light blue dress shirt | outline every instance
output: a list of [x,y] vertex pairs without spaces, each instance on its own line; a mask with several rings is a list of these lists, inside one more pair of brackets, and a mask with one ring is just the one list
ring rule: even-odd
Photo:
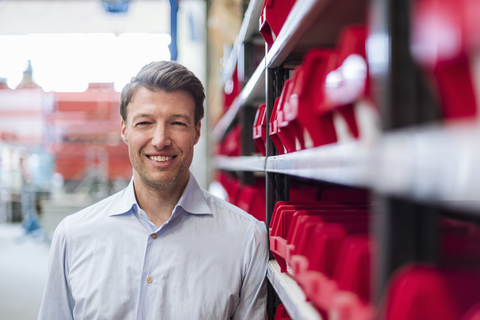
[[39,316],[41,320],[95,319],[197,319],[201,320],[228,319],[266,319],[266,272],[268,257],[267,233],[265,225],[240,209],[210,194],[200,187],[191,174],[190,179],[169,220],[158,229],[138,206],[134,193],[133,179],[127,188],[63,220],[56,229],[51,246],[49,273]]

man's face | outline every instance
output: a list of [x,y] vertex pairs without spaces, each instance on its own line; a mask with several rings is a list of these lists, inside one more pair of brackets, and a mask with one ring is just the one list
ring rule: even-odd
[[185,91],[166,92],[162,90],[154,92],[142,87],[136,91],[127,107],[127,115],[126,120],[122,122],[122,137],[128,146],[130,160],[134,170],[134,179],[136,183],[142,183],[146,186],[158,190],[165,190],[186,185],[189,177],[189,167],[193,159],[194,145],[198,142],[200,135],[200,122],[196,124],[194,118],[195,103],[191,94]]

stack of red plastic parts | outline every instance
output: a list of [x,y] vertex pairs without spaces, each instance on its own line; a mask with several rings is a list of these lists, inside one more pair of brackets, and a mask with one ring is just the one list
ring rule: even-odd
[[[224,188],[228,196],[228,201],[254,216],[261,221],[266,221],[266,192],[264,179],[258,179],[251,185],[243,185],[239,179],[225,172],[220,171],[217,175],[217,180]],[[304,201],[307,199],[316,199],[319,191],[315,188],[304,187],[302,186],[291,185],[289,192],[289,197],[294,200],[299,201]]]
[[286,20],[296,0],[265,0],[262,11],[259,21],[259,31],[267,44],[270,49],[274,42]]
[[439,260],[437,265],[408,264],[397,270],[388,286],[381,319],[390,320],[402,319],[423,320],[467,320],[480,319],[480,230],[476,225],[455,221],[443,221],[440,230]]
[[332,314],[341,315],[341,319],[373,319],[373,310],[370,304],[370,264],[372,249],[372,244],[368,234],[368,206],[366,202],[341,202],[333,201],[291,202],[278,202],[275,207],[270,226],[270,250],[279,264],[281,272],[288,272],[297,282],[304,292],[306,296],[319,310],[323,314],[327,315]]
[[480,29],[480,2],[471,0],[417,0],[413,2],[411,47],[413,56],[436,86],[436,90],[445,119],[471,118],[478,114],[475,94],[471,71],[474,67],[471,57],[477,55],[480,48],[480,38],[478,30]]
[[336,49],[313,49],[306,54],[302,65],[295,69],[292,77],[285,82],[281,95],[275,101],[269,125],[269,134],[280,154],[301,150],[307,147],[316,146],[337,142],[337,133],[334,121],[334,115],[336,114],[343,118],[352,137],[357,139],[360,135],[355,112],[355,104],[361,99],[371,100],[369,85],[369,76],[366,58],[366,51],[365,47],[367,32],[365,26],[350,26],[341,33]]

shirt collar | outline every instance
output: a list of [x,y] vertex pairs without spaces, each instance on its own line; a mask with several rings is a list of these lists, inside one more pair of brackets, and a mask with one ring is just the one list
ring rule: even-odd
[[205,200],[203,191],[194,177],[190,171],[190,177],[188,182],[174,210],[174,211],[179,207],[180,207],[187,212],[194,214],[210,214],[212,213],[208,205]]
[[135,195],[134,191],[133,180],[133,176],[127,187],[123,190],[119,192],[119,195],[116,201],[115,211],[109,214],[109,216],[113,216],[125,214],[131,211],[136,212],[138,211],[138,206]]
[[[190,178],[174,210],[174,213],[180,207],[186,212],[194,214],[210,214],[212,213],[204,198],[203,191],[190,171]],[[119,197],[117,200],[117,204],[115,212],[111,213],[110,216],[120,215],[128,213],[132,211],[135,213],[138,211],[138,204],[135,196],[133,178],[133,176],[129,184],[123,191],[119,192]]]

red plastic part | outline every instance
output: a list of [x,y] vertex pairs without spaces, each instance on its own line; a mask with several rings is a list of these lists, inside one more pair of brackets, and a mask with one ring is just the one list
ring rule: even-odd
[[226,82],[224,88],[224,112],[226,112],[231,106],[233,102],[237,97],[240,92],[240,82],[238,78],[238,74],[237,67],[235,67],[234,71],[231,77]]
[[440,320],[452,320],[461,319],[474,305],[480,301],[480,272],[477,270],[436,268],[431,266],[407,266],[398,271],[390,283],[387,294],[386,304],[384,308],[385,311],[381,319],[390,320],[404,319],[415,320],[427,320],[431,319]]
[[349,221],[350,222],[364,223],[368,222],[368,211],[364,210],[359,210],[331,209],[327,208],[326,210],[300,210],[294,213],[287,235],[286,245],[286,255],[285,259],[287,264],[287,272],[291,273],[294,277],[297,270],[295,264],[293,257],[303,250],[305,228],[307,228],[309,223],[319,224],[341,222]]
[[466,55],[462,55],[451,61],[444,61],[440,62],[434,67],[433,72],[437,87],[437,94],[439,95],[444,119],[470,118],[477,116],[477,110],[475,94],[471,76],[470,65],[469,59]]
[[349,291],[355,293],[362,301],[366,302],[370,301],[371,262],[371,260],[373,249],[373,243],[370,237],[366,233],[362,235],[358,234],[347,237],[342,244],[337,261],[334,277],[338,284],[339,290]]
[[243,186],[239,192],[237,200],[237,206],[244,210],[256,218],[260,221],[266,221],[266,194],[264,181],[260,180],[254,185]]
[[478,32],[480,9],[479,1],[463,0],[424,0],[414,2],[412,28],[412,54],[414,58],[423,68],[425,73],[433,80],[443,113],[445,119],[471,118],[477,116],[476,98],[470,69],[474,67],[470,63],[469,58],[480,46]]
[[338,81],[332,81],[325,84],[326,99],[325,108],[336,109],[346,122],[351,133],[356,138],[360,137],[354,110],[354,103],[362,97],[367,97],[371,100],[370,92],[367,59],[366,58],[366,43],[367,31],[365,26],[350,26],[344,29],[341,33],[337,47],[338,53],[337,62],[335,66],[335,70],[330,70],[325,81],[328,81],[330,75]]
[[241,129],[242,129],[240,125],[237,125],[227,134],[221,142],[219,149],[219,153],[223,155],[230,156],[240,156],[241,154]]
[[300,149],[305,149],[305,133],[306,129],[299,123],[299,103],[298,98],[302,89],[303,73],[302,66],[295,68],[292,78],[290,79],[291,83],[288,87],[284,88],[283,93],[285,96],[282,108],[282,115],[280,119],[280,127],[298,140]]
[[318,210],[350,210],[365,209],[365,207],[358,206],[356,207],[341,205],[337,203],[329,201],[303,202],[285,202],[281,201],[276,203],[273,213],[269,228],[270,240],[270,248],[275,258],[279,264],[281,272],[287,272],[286,257],[287,259],[287,240],[288,234],[292,229],[292,233],[294,228],[291,221],[294,213],[300,210],[309,210],[313,211]]
[[323,87],[328,70],[332,70],[336,63],[337,53],[335,50],[323,49],[309,51],[305,57],[303,65],[296,71],[301,78],[296,81],[293,91],[297,96],[291,95],[296,99],[290,99],[290,109],[289,114],[285,119],[290,119],[295,118],[299,123],[299,125],[307,131],[311,138],[314,146],[319,146],[336,142],[337,138],[333,120],[333,115],[331,111],[325,104],[325,95]]
[[268,45],[269,49],[273,44],[276,37],[277,37],[291,10],[296,1],[294,0],[265,0],[262,11],[259,21],[259,30],[262,36]]
[[257,147],[258,151],[264,156],[266,156],[266,106],[267,105],[263,104],[258,107],[254,122],[253,131],[253,138]]
[[276,122],[277,135],[288,153],[291,152],[297,151],[297,139],[299,143],[299,149],[304,149],[305,145],[303,132],[295,121],[290,121],[291,115],[289,109],[289,100],[294,98],[296,96],[292,96],[295,83],[298,79],[295,75],[292,79],[288,79],[284,84],[277,109]]
[[[366,232],[358,234],[352,234],[347,236],[343,241],[339,250],[338,256],[334,263],[335,273],[333,277],[325,273],[315,270],[311,271],[307,271],[305,277],[308,281],[304,287],[307,297],[318,307],[329,312],[334,312],[346,315],[353,310],[357,310],[360,314],[364,314],[366,318],[373,316],[371,306],[369,306],[370,294],[370,275],[371,243]],[[353,313],[351,319],[357,319]],[[364,319],[363,317],[359,317],[358,319]]]
[[280,99],[283,97],[280,97],[275,100],[274,105],[269,123],[269,135],[277,149],[279,154],[283,154],[287,151],[286,150],[283,144],[278,135],[278,133],[280,129],[278,126],[277,118],[278,114],[278,109],[280,105]]

